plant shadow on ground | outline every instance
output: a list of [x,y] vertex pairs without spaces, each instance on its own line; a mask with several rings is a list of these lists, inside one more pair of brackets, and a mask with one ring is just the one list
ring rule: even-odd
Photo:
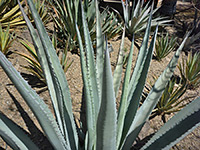
[[25,79],[32,88],[42,88],[46,86],[47,85],[38,78],[36,76],[29,73],[27,73],[21,72],[22,77]]
[[[24,129],[20,127],[32,140],[35,144],[39,146],[41,150],[47,150],[45,149],[52,150],[53,150],[53,146],[52,148],[51,144],[43,133],[35,124],[32,119],[31,119],[27,113],[20,104],[11,92],[6,88],[6,90],[13,101],[15,105],[16,106],[18,111],[19,111],[20,115],[24,121],[27,128],[29,132],[25,131]],[[0,149],[1,150],[1,147]]]
[[147,136],[141,140],[142,139],[137,138],[136,143],[131,149],[132,150],[139,150],[143,147],[141,146],[145,146],[143,145],[148,142],[152,137],[154,134],[149,134],[151,135]]

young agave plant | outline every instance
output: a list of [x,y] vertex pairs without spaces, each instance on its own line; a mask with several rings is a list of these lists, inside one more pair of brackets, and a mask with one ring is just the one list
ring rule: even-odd
[[198,52],[197,52],[193,55],[191,51],[188,55],[187,59],[182,58],[182,64],[180,61],[178,67],[181,74],[182,80],[185,80],[186,84],[186,87],[190,89],[193,89],[199,86],[200,82],[200,53]]
[[[17,5],[17,1],[15,0],[1,0],[0,3],[0,22],[2,26],[3,27],[7,27],[9,25],[11,27],[21,26],[26,24],[26,23],[23,19],[22,15],[19,8],[19,5]],[[44,4],[44,0],[43,0],[42,4],[40,1],[36,0],[34,2],[37,9],[44,23],[47,23],[48,19],[49,21],[49,16],[47,12]],[[31,18],[31,14],[29,11],[28,14],[31,19],[32,22],[34,20]],[[22,0],[21,3],[22,4],[24,4],[24,0]]]
[[28,41],[19,39],[18,41],[24,46],[29,53],[31,55],[29,55],[25,53],[19,52],[14,52],[26,59],[29,64],[29,66],[23,66],[27,71],[35,75],[35,77],[36,75],[38,79],[44,83],[46,83],[46,82],[41,66],[38,59],[36,51],[33,45],[29,42]]
[[[125,0],[125,3],[121,0],[123,9],[123,16],[122,18],[124,26],[125,24],[126,30],[126,34],[130,37],[132,38],[132,36],[134,33],[136,37],[141,37],[143,31],[145,31],[148,20],[150,16],[150,12],[151,8],[148,4],[144,6],[143,7],[144,1],[145,0],[138,0],[136,3],[136,0],[133,0],[132,3],[133,3],[131,8],[130,0]],[[163,25],[171,21],[164,17],[161,17],[157,16],[153,19],[152,20],[151,27],[155,27],[158,25]],[[156,8],[152,13],[152,15],[156,13],[159,8]]]
[[[53,115],[40,97],[30,87],[8,61],[0,52],[0,64],[34,113],[40,124],[45,134],[55,149],[60,150],[92,149],[103,150],[130,149],[134,141],[151,112],[155,106],[175,68],[179,55],[186,39],[185,39],[165,70],[156,82],[149,95],[142,106],[138,110],[139,102],[145,82],[146,76],[153,51],[156,37],[157,29],[148,48],[148,42],[150,29],[151,17],[150,17],[144,39],[133,74],[131,76],[131,68],[133,52],[133,42],[131,48],[124,81],[119,111],[116,110],[116,97],[119,87],[121,77],[123,61],[121,54],[123,54],[123,48],[120,49],[118,63],[113,78],[112,74],[107,45],[104,51],[104,42],[101,29],[98,7],[96,4],[97,34],[97,51],[96,62],[94,58],[94,52],[90,38],[84,13],[82,6],[82,16],[84,32],[84,37],[86,45],[84,50],[78,26],[76,26],[80,49],[82,74],[84,85],[84,92],[86,105],[87,131],[84,137],[85,145],[80,145],[78,135],[80,130],[76,128],[72,112],[72,107],[68,84],[58,58],[51,42],[43,26],[31,0],[27,0],[34,17],[38,34],[35,31],[29,20],[24,16],[30,31],[38,52],[40,62],[46,78],[54,109],[56,120]],[[180,140],[187,133],[200,124],[199,113],[200,115],[200,97],[186,107],[164,126],[142,149],[168,148]],[[13,132],[8,126],[14,125],[0,116],[0,125],[4,127],[0,129],[0,133],[3,138],[9,145],[15,149],[38,149],[28,137],[24,135],[18,136],[19,132]],[[122,40],[122,46],[124,39],[124,34]]]
[[[0,22],[3,27],[7,27],[9,25],[11,27],[19,25],[25,24],[25,21],[24,21],[20,11],[19,6],[15,4],[17,2],[13,0],[14,1],[8,0],[1,0],[0,3]],[[21,5],[24,1],[22,0]]]
[[164,58],[171,52],[174,50],[177,44],[176,42],[177,38],[173,37],[169,38],[168,32],[166,35],[161,34],[163,35],[159,38],[158,38],[155,48],[154,56],[156,60],[160,61]]
[[[30,55],[29,55],[25,53],[19,52],[14,52],[21,56],[25,59],[26,59],[29,64],[29,66],[23,66],[26,70],[34,75],[41,81],[46,85],[46,82],[45,77],[42,68],[40,64],[38,56],[34,47],[34,45],[29,42],[25,40],[18,39],[19,42],[25,47],[27,51]],[[62,67],[65,73],[66,73],[68,69],[71,65],[73,61],[69,62],[69,60],[67,56],[67,52],[68,52],[65,48],[62,52],[58,51],[57,50],[57,55],[59,55],[61,56],[60,61]],[[52,43],[53,45],[56,50],[57,42],[54,35],[52,39]]]
[[16,38],[12,35],[14,34],[10,34],[9,29],[10,29],[9,25],[6,29],[7,30],[3,30],[1,24],[0,25],[0,51],[5,55],[9,54],[8,53],[8,51],[11,46],[11,45],[15,39]]
[[[82,29],[83,29],[81,17],[80,0],[57,0],[55,1],[51,0],[50,5],[53,9],[56,15],[52,17],[55,23],[57,29],[59,33],[59,38],[61,38],[65,40],[70,42],[70,50],[76,50],[78,45],[77,33],[76,32],[75,24],[78,24],[79,28],[81,31],[81,36],[83,39],[83,33]],[[121,26],[118,22],[117,17],[106,9],[101,13],[102,25],[102,32],[106,33],[109,39],[117,35],[121,30]],[[92,42],[95,42],[95,37],[96,32],[95,27],[96,22],[95,17],[95,0],[85,0],[84,2],[83,0],[86,19],[89,22],[88,27],[89,29]]]
[[[161,97],[154,110],[153,110],[150,118],[152,118],[158,115],[160,115],[162,119],[163,122],[166,123],[166,114],[169,114],[180,111],[181,109],[187,105],[187,103],[185,104],[181,103],[184,101],[186,102],[187,99],[192,98],[195,96],[185,97],[187,98],[182,98],[186,91],[186,82],[179,83],[177,86],[176,82],[177,83],[175,76],[174,78],[173,76],[167,85]],[[150,86],[152,87],[151,84]]]

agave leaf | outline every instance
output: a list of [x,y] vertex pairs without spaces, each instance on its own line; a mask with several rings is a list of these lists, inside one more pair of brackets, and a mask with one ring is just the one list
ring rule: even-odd
[[[140,4],[142,4],[141,1],[142,0],[138,0],[137,4],[136,5],[135,9],[133,9],[133,13],[132,17],[134,17],[138,16],[138,12],[139,13],[141,8],[140,7],[144,6]],[[135,1],[134,0],[134,2],[135,2]],[[145,9],[144,8],[144,10],[145,10]],[[132,21],[132,18],[131,19]]]
[[121,82],[121,80],[123,68],[124,52],[124,45],[125,31],[125,27],[124,29],[121,42],[119,51],[118,58],[115,70],[114,71],[113,80],[115,95],[116,98],[118,93],[118,92]]
[[[145,62],[143,65],[143,68],[141,76],[138,80],[139,80],[138,84],[135,86],[137,87],[134,92],[133,97],[131,99],[127,112],[125,120],[125,125],[124,130],[127,135],[129,135],[130,130],[132,130],[132,125],[135,120],[135,118],[137,115],[137,109],[139,105],[140,97],[141,99],[141,93],[140,95],[139,92],[142,93],[143,87],[144,89],[145,81],[147,74],[150,63],[153,54],[154,44],[155,46],[156,37],[158,29],[158,27],[155,32],[149,48],[148,51]],[[132,144],[135,139],[127,138],[124,146],[123,149],[130,148],[131,145],[129,145],[132,141]],[[134,110],[134,114],[136,116],[133,116],[133,114],[130,113],[131,111],[132,108]],[[131,125],[129,126],[126,125],[127,121],[129,123],[131,123]],[[129,121],[128,118],[130,115],[132,122]],[[128,134],[127,132],[128,126],[129,128]],[[125,144],[129,143],[128,146]]]
[[19,149],[28,150],[30,149],[39,150],[39,149],[32,141],[25,132],[25,131],[21,130],[23,129],[21,128],[11,120],[1,113],[0,114],[0,127],[1,125],[0,131],[0,135],[6,142],[9,146],[16,150],[21,150]]
[[0,43],[1,51],[6,55],[7,54],[9,49],[11,46],[11,45],[16,38],[12,36],[14,35],[11,34],[10,36],[9,30],[9,26],[7,29],[5,33],[3,33],[1,28],[0,26],[1,34],[0,41],[1,39]]
[[151,44],[149,48],[147,48],[150,31],[151,21],[151,17],[150,17],[143,41],[143,43],[140,49],[136,64],[134,70],[133,74],[132,74],[128,89],[129,94],[128,97],[127,102],[128,100],[126,116],[124,121],[125,123],[122,139],[122,141],[125,137],[127,133],[134,118],[136,112],[138,108],[140,99],[145,83],[146,76],[148,71],[149,64],[151,60],[151,57],[156,37],[157,31],[158,30],[155,31],[154,36],[151,42]]
[[93,135],[95,134],[94,127],[95,118],[94,113],[94,105],[92,103],[92,99],[90,93],[91,87],[89,86],[88,79],[86,63],[85,59],[85,55],[83,47],[83,45],[81,37],[80,32],[77,25],[76,24],[77,35],[79,43],[80,55],[81,67],[82,75],[84,86],[84,94],[86,102],[86,109],[87,127],[87,131],[85,141],[85,146],[88,149],[94,146],[94,137],[97,138]]
[[107,46],[106,45],[106,50],[104,58],[104,64],[103,77],[102,90],[103,88],[102,95],[101,105],[100,109],[97,122],[97,145],[96,149],[99,150],[115,150],[116,148],[116,139],[117,117],[116,119],[117,114],[116,112],[115,95],[113,85],[112,71],[111,68],[110,63],[109,54]]
[[127,7],[129,6],[126,5],[125,7],[123,0],[121,0],[123,10],[124,14],[123,12],[124,17],[124,21],[126,25],[127,25],[127,24],[129,20],[129,13]]
[[16,52],[15,53],[25,58],[30,64],[34,64],[37,68],[41,68],[39,63],[36,61],[30,56],[24,53]]
[[87,19],[88,23],[89,29],[93,26],[93,23],[95,19],[96,15],[95,11],[97,10],[95,9],[94,9],[96,5],[95,2],[95,0],[91,0],[90,4],[85,3],[88,8],[87,9],[87,13],[88,21]]
[[132,61],[133,57],[134,43],[134,38],[133,36],[131,48],[129,54],[128,62],[126,67],[125,78],[124,76],[124,81],[120,103],[118,114],[117,125],[117,146],[118,148],[121,140],[121,139],[124,123],[125,113],[126,115],[127,108],[128,102],[127,104],[128,92],[128,87],[130,79],[131,73]]
[[33,39],[34,44],[36,48],[35,49],[37,53],[38,57],[39,56],[38,58],[42,68],[44,71],[45,78],[48,78],[47,83],[51,97],[51,98],[54,108],[55,113],[57,118],[58,118],[58,122],[60,126],[62,131],[63,131],[63,129],[62,124],[60,119],[59,121],[60,115],[60,114],[57,107],[58,107],[58,104],[56,98],[56,93],[54,89],[53,79],[51,79],[52,77],[50,73],[51,72],[49,66],[48,67],[48,62],[46,57],[42,57],[44,58],[42,60],[40,56],[45,56],[45,54],[44,49],[40,40],[38,37],[38,35],[35,31],[35,30],[32,25],[28,18],[25,14],[22,7],[21,6],[20,4],[20,8],[22,12],[22,14],[26,22],[30,32]]
[[51,112],[48,107],[35,91],[33,90],[15,69],[10,62],[6,59],[4,55],[0,52],[0,64],[10,79],[16,87],[19,92],[24,99],[35,115],[38,121],[39,121],[42,128],[45,132],[48,138],[52,143],[53,146],[62,150],[69,149],[65,142],[65,141],[63,137]]
[[91,78],[87,81],[89,81],[89,85],[91,86],[92,91],[90,91],[92,96],[95,110],[94,109],[95,118],[97,118],[97,115],[100,107],[99,100],[99,92],[97,84],[96,72],[96,68],[94,58],[94,51],[93,49],[91,40],[86,19],[82,4],[81,3],[82,13],[82,21],[83,25],[84,35],[86,46],[86,52],[85,50],[86,56],[87,66],[88,74],[88,78]]
[[145,122],[147,120],[153,109],[162,95],[162,93],[164,90],[169,80],[173,74],[174,69],[175,70],[178,60],[180,54],[182,49],[183,49],[185,42],[188,37],[190,33],[187,33],[187,34],[180,46],[173,57],[164,71],[158,79],[151,90],[148,96],[143,104],[137,112],[129,130],[128,135],[126,138],[126,141],[124,145],[124,148],[130,148],[132,144],[134,139],[136,138],[138,134]]
[[[83,48],[83,44],[80,35],[80,31],[79,33],[78,27],[76,27],[78,36],[80,50],[81,52],[81,61],[83,77],[84,84],[84,88],[86,99],[86,116],[87,120],[88,136],[88,149],[92,149],[93,146],[94,148],[96,137],[96,125],[97,115],[99,111],[100,106],[99,102],[99,91],[97,83],[96,72],[96,68],[94,60],[94,52],[91,41],[90,36],[88,29],[87,23],[86,22],[85,15],[82,4],[80,3],[82,11],[82,17],[84,36],[86,46],[86,50],[84,52]],[[85,57],[86,55],[86,59]]]
[[[33,17],[35,21],[36,27],[38,31],[39,37],[38,39],[38,36],[30,22],[23,12],[23,14],[28,26],[32,36],[35,42],[36,50],[38,50],[39,55],[37,56],[44,56],[41,58],[39,57],[40,62],[45,74],[45,76],[48,86],[52,100],[52,101],[56,115],[58,120],[59,125],[61,130],[67,141],[69,141],[72,149],[77,149],[78,145],[78,138],[74,121],[72,111],[72,107],[70,95],[68,86],[66,78],[63,70],[58,58],[56,54],[56,51],[53,46],[43,25],[32,1],[28,0],[28,3]],[[24,11],[21,8],[22,12]]]
[[98,4],[97,0],[96,1],[96,22],[97,20],[96,27],[96,64],[98,84],[99,94],[99,104],[101,103],[102,87],[102,83],[103,81],[102,82],[103,72],[103,61],[104,61],[103,57],[104,45],[104,41],[102,33],[101,24],[101,20],[99,11]]
[[137,18],[137,21],[135,25],[133,26],[135,26],[138,27],[136,26],[140,27],[141,23],[142,23],[146,22],[144,21],[148,19],[148,15],[151,8],[149,8]]
[[142,148],[142,150],[146,149],[150,150],[161,149],[165,150],[169,149],[178,142],[184,137],[191,132],[197,127],[200,125],[200,97],[198,97],[185,107],[173,117],[166,123],[161,128],[151,139],[151,140],[146,143]]

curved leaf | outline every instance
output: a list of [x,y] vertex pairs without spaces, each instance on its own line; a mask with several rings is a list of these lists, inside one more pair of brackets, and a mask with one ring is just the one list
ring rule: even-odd
[[42,128],[45,132],[46,133],[48,138],[51,142],[52,144],[55,148],[59,148],[61,150],[69,149],[65,142],[65,141],[51,112],[48,107],[35,91],[31,88],[28,84],[15,69],[12,65],[0,51],[0,64],[10,79],[16,87],[19,92],[24,99],[35,115],[38,121],[39,121]]
[[38,13],[32,1],[28,0],[27,2],[28,2],[33,18],[34,18],[36,27],[38,31],[39,39],[38,37],[29,21],[28,20],[24,14],[25,21],[26,19],[27,24],[29,24],[29,29],[32,35],[33,40],[39,42],[34,45],[38,46],[38,50],[42,55],[37,55],[39,56],[39,60],[42,62],[43,60],[47,62],[47,63],[41,63],[42,66],[44,70],[47,83],[49,82],[48,86],[50,93],[51,96],[53,100],[54,105],[54,109],[57,114],[57,119],[59,120],[60,118],[59,125],[61,130],[67,141],[69,141],[72,149],[77,149],[78,147],[78,137],[76,129],[72,111],[72,107],[70,94],[67,81],[65,75],[65,74],[60,63],[55,50],[50,40]]
[[124,149],[130,148],[133,143],[133,141],[137,136],[145,122],[148,118],[152,111],[155,106],[160,98],[169,80],[173,74],[174,69],[175,70],[181,50],[182,50],[186,40],[188,37],[190,33],[189,32],[186,36],[178,49],[168,65],[164,71],[158,79],[153,87],[150,92],[143,104],[137,112],[134,120],[132,123],[127,135],[125,144],[124,145]]
[[169,149],[178,142],[200,125],[200,97],[198,97],[198,98],[194,100],[189,104],[185,107],[173,117],[166,123],[161,128],[151,139],[151,140],[142,147],[142,150],[146,149],[151,150],[161,150],[159,149],[167,150]]
[[40,150],[39,149],[32,141],[24,131],[16,124],[11,120],[5,116],[1,113],[0,114],[0,135],[9,146],[16,150],[21,150],[19,149],[28,150],[32,149],[36,150]]

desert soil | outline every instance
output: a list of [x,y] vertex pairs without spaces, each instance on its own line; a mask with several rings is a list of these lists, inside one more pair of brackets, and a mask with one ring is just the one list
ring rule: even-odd
[[[4,72],[0,66],[0,99],[1,97],[0,106],[0,112],[4,114],[11,119],[22,128],[26,130],[35,143],[39,145],[41,149],[48,150],[52,148],[42,133],[41,128],[34,115],[30,109],[24,101],[12,83]],[[68,57],[70,61],[73,60],[73,62],[66,74],[67,81],[68,81],[72,99],[73,106],[73,110],[76,120],[80,119],[80,115],[85,114],[85,112],[81,110],[82,82],[80,67],[80,61],[78,55],[69,53]],[[36,91],[49,107],[52,111],[52,107],[49,96],[48,91],[45,86],[40,86],[40,83],[37,78],[25,70],[22,66],[23,65],[25,66],[29,64],[22,58],[14,53],[13,53],[8,56],[8,58],[14,66],[23,76],[33,88]],[[200,149],[200,127],[199,127],[172,148],[176,150],[196,150]],[[143,143],[145,137],[157,131],[163,124],[161,120],[160,115],[150,120],[146,123],[139,136],[139,143],[137,147],[138,148],[142,142]],[[172,52],[168,57],[164,58],[161,62],[159,62],[152,60],[150,69],[147,77],[151,80],[153,75],[159,76],[164,69],[171,58],[173,54]],[[188,9],[188,14],[184,11],[184,16],[181,10],[186,10],[186,8],[191,6],[191,4],[187,3],[178,2],[177,8],[177,12],[181,12],[175,15],[175,19],[178,19],[186,21],[191,22],[194,14],[194,9],[192,8]],[[116,59],[120,43],[120,38],[116,38],[110,41],[112,45],[114,50],[111,54],[111,64],[114,68],[116,63]],[[176,35],[181,39],[183,33],[184,33],[178,25],[175,28],[173,25],[167,28],[167,29],[171,34]],[[25,28],[24,30],[16,31],[17,36],[24,38],[27,40],[31,41],[28,31]],[[18,42],[14,42],[9,51],[14,51],[27,52]],[[189,90],[185,95],[185,97],[192,95],[196,97],[200,96],[200,87],[195,90]],[[11,149],[1,138],[0,140],[0,149]],[[125,47],[129,50],[131,43],[126,37],[125,43]],[[194,50],[199,50],[199,43],[195,43],[190,47]],[[138,51],[135,47],[134,59],[134,63],[135,62]],[[173,114],[167,116],[167,120],[173,116]],[[181,57],[186,57],[186,54],[183,52]],[[178,69],[174,74],[179,75]],[[192,99],[188,100],[192,102]]]

